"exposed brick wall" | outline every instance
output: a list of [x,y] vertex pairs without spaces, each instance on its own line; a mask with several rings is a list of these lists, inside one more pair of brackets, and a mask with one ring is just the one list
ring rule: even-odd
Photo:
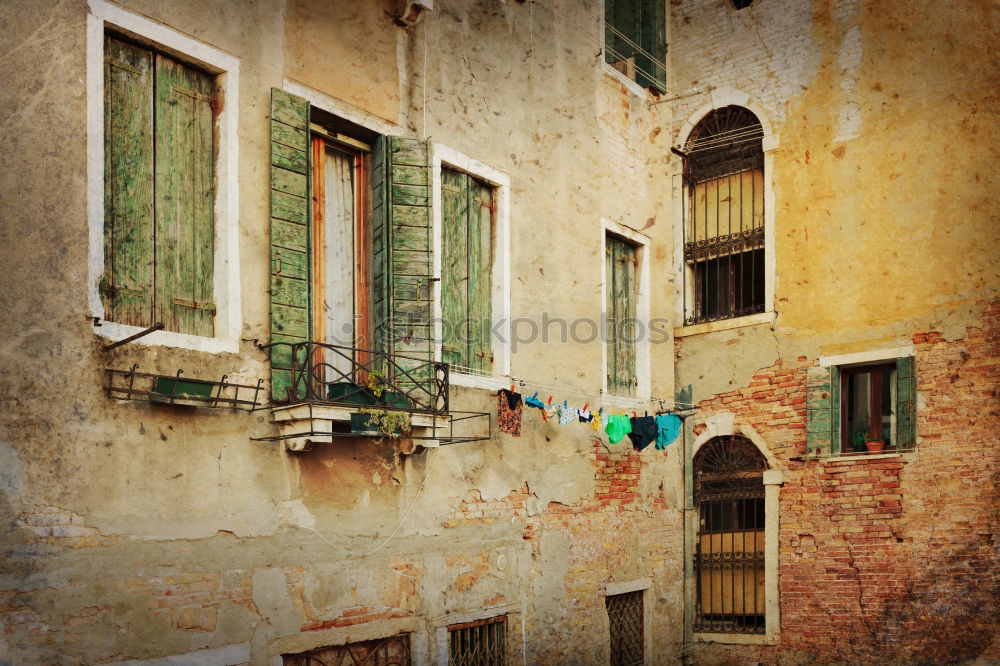
[[819,663],[946,663],[1000,657],[1000,457],[996,443],[1000,421],[1000,304],[992,304],[984,313],[981,326],[968,329],[963,339],[948,340],[935,331],[917,331],[912,337],[916,355],[918,400],[916,452],[899,456],[805,460],[804,372],[816,359],[801,357],[758,371],[748,385],[701,402],[701,413],[733,412],[738,423],[749,423],[764,438],[786,473],[780,496],[780,554],[781,640],[779,646],[699,646],[696,653],[707,663],[736,663],[804,660]]

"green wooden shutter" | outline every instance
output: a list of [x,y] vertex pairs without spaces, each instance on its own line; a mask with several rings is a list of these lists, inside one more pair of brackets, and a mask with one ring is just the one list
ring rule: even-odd
[[164,56],[157,55],[155,93],[155,253],[156,257],[154,319],[164,324],[167,330],[203,336],[213,336],[215,307],[213,295],[214,245],[214,210],[213,81],[210,75],[194,70]]
[[916,421],[915,414],[916,392],[916,377],[914,357],[903,357],[896,361],[896,444],[898,450],[912,450],[916,442]]
[[810,367],[807,371],[807,388],[806,405],[807,419],[806,436],[807,454],[811,456],[829,455],[833,452],[834,438],[834,397],[832,388],[833,382],[833,374],[830,368],[822,367]]
[[469,367],[480,373],[491,374],[493,360],[491,335],[492,321],[492,275],[493,253],[492,240],[494,188],[487,183],[469,177],[469,207],[468,234],[469,244],[468,261],[469,269],[468,292],[469,314]]
[[151,51],[105,36],[104,96],[104,134],[105,148],[104,171],[104,272],[100,285],[106,320],[146,327],[152,325],[154,260],[153,253],[153,55]]
[[[310,221],[309,208],[309,104],[306,100],[277,89],[271,89],[271,276],[270,285],[271,307],[271,343],[296,343],[308,341],[311,330],[309,236]],[[272,399],[279,400],[301,398],[305,386],[299,386],[295,396],[290,395],[292,358],[289,345],[279,345],[271,348],[272,384]]]
[[[398,376],[389,378],[406,390],[419,386],[428,392],[432,378],[429,366],[423,365],[433,359],[432,304],[431,288],[433,275],[430,206],[429,152],[427,142],[409,138],[380,136],[374,146],[372,159],[373,219],[373,249],[374,317],[377,349],[387,354],[414,357],[419,360],[396,359],[397,364],[409,370],[411,377]],[[413,370],[420,365],[424,370]]]
[[469,247],[468,220],[469,214],[468,175],[452,169],[442,168],[442,252],[441,287],[442,311],[442,360],[453,366],[469,367],[470,362],[468,350],[468,323]]
[[620,395],[634,395],[636,387],[635,329],[637,284],[635,276],[637,260],[637,254],[635,246],[619,238],[608,236],[606,240],[606,273],[608,282],[607,295],[607,382],[609,393]]
[[665,68],[660,63],[665,63],[666,45],[666,29],[665,0],[639,0],[643,3],[640,8],[639,43],[643,50],[650,54],[653,58],[641,54],[637,55],[637,82],[644,87],[654,89],[661,93],[666,93],[666,75]]

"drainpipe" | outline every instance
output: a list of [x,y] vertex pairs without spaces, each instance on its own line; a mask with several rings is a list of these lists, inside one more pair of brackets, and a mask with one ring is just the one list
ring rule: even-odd
[[[693,629],[695,592],[694,569],[692,558],[696,516],[694,512],[692,467],[693,463],[693,425],[689,420],[697,411],[694,408],[674,413],[682,420],[683,472],[682,486],[684,494],[683,503],[683,533],[682,546],[683,568],[683,640],[681,652],[681,662],[686,666],[692,663],[693,649]],[[690,405],[693,391],[691,385],[687,385],[677,393],[676,403]]]

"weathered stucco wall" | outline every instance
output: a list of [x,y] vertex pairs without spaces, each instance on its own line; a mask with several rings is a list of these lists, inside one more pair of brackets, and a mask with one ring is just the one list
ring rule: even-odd
[[[521,439],[495,433],[490,439],[401,457],[394,444],[352,439],[294,456],[277,444],[250,439],[275,434],[267,411],[248,413],[112,401],[101,391],[106,367],[170,374],[253,382],[269,377],[266,356],[255,345],[268,339],[269,105],[271,87],[301,85],[381,126],[447,146],[510,176],[512,314],[516,317],[601,320],[602,218],[646,234],[652,285],[670,282],[669,163],[662,159],[669,139],[669,108],[631,91],[604,70],[593,46],[601,37],[598,2],[557,5],[439,2],[415,29],[400,28],[386,12],[398,3],[261,2],[236,9],[228,2],[122,2],[121,7],[239,59],[238,196],[241,334],[236,353],[213,353],[134,343],[107,353],[88,316],[88,249],[87,112],[87,2],[5,3],[2,13],[3,140],[7,162],[2,174],[4,306],[0,502],[5,567],[0,575],[0,663],[92,663],[182,655],[192,663],[276,663],[282,653],[409,632],[416,663],[436,662],[441,628],[488,607],[509,614],[510,653],[531,662],[605,662],[608,649],[604,589],[609,582],[645,585],[653,660],[666,661],[680,639],[680,461],[676,448],[636,455],[623,444],[608,446],[585,425],[542,424],[535,411],[527,414]],[[601,343],[563,341],[554,327],[548,340],[521,341],[510,365],[519,382],[566,388],[555,397],[600,405]],[[661,344],[651,346],[652,395],[669,399],[673,392],[672,343],[666,324]],[[453,388],[452,407],[496,412],[494,390]],[[654,287],[649,295],[653,313],[674,307],[670,291]]]

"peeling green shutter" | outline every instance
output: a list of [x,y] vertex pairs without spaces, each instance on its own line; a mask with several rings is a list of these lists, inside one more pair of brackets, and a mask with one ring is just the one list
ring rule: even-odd
[[811,456],[829,455],[833,452],[834,436],[834,409],[833,374],[830,368],[822,367],[810,367],[807,371],[807,386],[806,407],[807,417],[806,438],[807,454]]
[[666,93],[666,74],[664,66],[659,63],[665,63],[666,45],[665,35],[666,31],[665,0],[639,0],[642,4],[640,11],[639,42],[643,50],[649,53],[652,57],[640,54],[636,57],[638,71],[637,75],[638,83],[647,88],[652,88],[661,93]]
[[[306,100],[277,89],[272,89],[271,104],[271,255],[270,263],[271,343],[295,343],[308,341],[310,333],[309,187],[309,142],[308,138],[309,104]],[[279,345],[271,348],[272,384],[272,399],[283,400],[302,396],[290,396],[291,380],[291,351],[289,345]]]
[[916,421],[915,414],[916,392],[916,377],[914,357],[904,357],[897,360],[896,365],[896,433],[898,450],[912,450],[916,442]]
[[637,383],[635,349],[637,290],[636,274],[637,254],[635,246],[619,238],[606,236],[607,319],[607,384],[610,394],[634,396]]
[[442,258],[441,281],[442,316],[442,360],[453,366],[468,367],[469,362],[467,330],[468,318],[468,302],[467,293],[469,281],[468,262],[469,253],[468,222],[469,205],[467,175],[452,169],[442,168]]
[[105,320],[146,327],[152,325],[154,259],[153,252],[153,55],[151,51],[105,36],[104,96],[105,110],[104,206],[104,272],[100,286]]
[[491,374],[493,360],[491,335],[492,321],[492,275],[493,253],[492,240],[494,188],[486,183],[469,177],[469,219],[468,223],[469,259],[468,301],[469,305],[469,365],[474,371],[485,374]]
[[416,357],[416,361],[396,358],[396,362],[410,375],[390,378],[407,391],[417,385],[428,389],[433,378],[426,363],[433,360],[432,301],[431,289],[433,274],[430,208],[430,183],[429,152],[427,142],[409,138],[380,136],[374,145],[372,160],[372,196],[374,319],[377,350],[390,355]]
[[443,360],[453,365],[480,373],[489,373],[492,368],[492,346],[490,337],[492,320],[491,298],[493,252],[492,245],[493,199],[494,187],[457,170],[442,168],[442,223],[443,229],[442,266]]
[[209,75],[192,69],[161,55],[156,55],[155,111],[155,252],[156,258],[154,320],[165,324],[165,329],[202,336],[213,336],[215,305],[213,295],[214,250],[214,159],[213,80]]

